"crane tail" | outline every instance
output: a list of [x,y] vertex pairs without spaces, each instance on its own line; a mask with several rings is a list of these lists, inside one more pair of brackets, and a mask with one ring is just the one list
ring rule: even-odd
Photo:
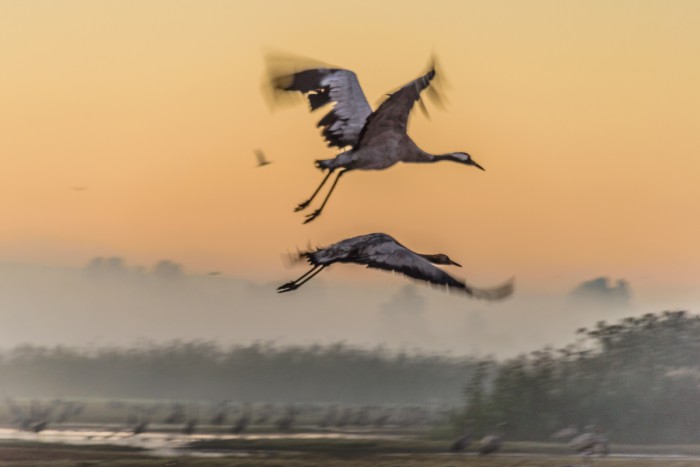
[[503,284],[495,287],[487,288],[483,288],[473,287],[467,284],[464,287],[464,291],[471,296],[476,299],[491,301],[497,301],[505,299],[509,297],[513,294],[515,288],[514,277]]
[[315,166],[320,170],[330,170],[334,169],[334,164],[333,166],[334,159],[326,159],[322,160],[316,160],[315,162]]
[[327,265],[333,260],[333,256],[325,249],[323,247],[319,247],[314,250],[298,251],[298,261],[306,260],[310,264],[314,266],[320,266]]
[[282,261],[286,267],[291,267],[295,265],[306,261],[302,251],[298,250],[295,253],[289,252],[281,255]]

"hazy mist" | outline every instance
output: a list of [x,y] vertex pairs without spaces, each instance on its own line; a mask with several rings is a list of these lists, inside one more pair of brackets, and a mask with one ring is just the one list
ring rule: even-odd
[[656,301],[640,302],[633,284],[626,285],[629,295],[624,301],[614,294],[610,301],[594,290],[589,302],[575,285],[558,295],[535,295],[520,291],[510,300],[494,304],[475,301],[458,294],[449,294],[378,272],[376,282],[339,285],[322,276],[292,294],[275,294],[276,283],[258,283],[216,274],[189,275],[186,267],[169,260],[145,267],[135,266],[120,258],[94,258],[83,268],[57,268],[35,265],[1,264],[0,270],[0,339],[6,348],[25,343],[41,345],[131,345],[146,342],[162,342],[174,339],[215,341],[225,345],[269,341],[281,344],[325,344],[343,341],[351,345],[371,347],[382,345],[392,349],[409,349],[505,357],[549,345],[558,346],[568,344],[577,328],[591,325],[600,320],[613,321],[626,316],[681,307],[692,310],[686,299],[683,303]]

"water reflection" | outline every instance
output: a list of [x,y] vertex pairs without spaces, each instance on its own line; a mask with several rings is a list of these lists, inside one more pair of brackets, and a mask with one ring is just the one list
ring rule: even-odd
[[305,440],[322,439],[346,439],[350,440],[375,439],[399,439],[400,435],[378,435],[374,433],[305,433],[221,434],[204,433],[187,435],[175,433],[153,431],[134,435],[129,431],[124,431],[121,426],[115,426],[111,430],[109,426],[100,425],[100,429],[83,428],[79,429],[52,430],[48,429],[38,433],[29,432],[15,429],[0,428],[0,441],[9,441],[13,440],[52,443],[60,443],[81,446],[108,445],[139,448],[147,450],[149,454],[157,456],[178,456],[187,455],[199,457],[249,456],[263,454],[240,451],[229,451],[225,453],[221,452],[186,449],[188,444],[195,441],[244,439],[248,440],[267,439],[301,439]]

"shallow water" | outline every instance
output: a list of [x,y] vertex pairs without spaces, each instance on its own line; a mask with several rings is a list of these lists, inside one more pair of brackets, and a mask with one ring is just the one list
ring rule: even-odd
[[[207,457],[242,457],[265,456],[273,453],[269,451],[235,451],[193,450],[187,449],[187,445],[194,441],[208,440],[259,439],[299,439],[314,440],[327,439],[331,440],[344,439],[354,440],[371,439],[399,439],[407,436],[394,434],[360,433],[291,433],[287,434],[275,433],[247,434],[203,433],[188,435],[178,433],[151,431],[135,435],[119,426],[99,425],[99,428],[91,427],[58,430],[50,429],[37,433],[8,428],[0,428],[0,440],[16,440],[51,443],[60,443],[79,446],[100,445],[124,446],[145,449],[148,454],[165,457],[180,456]],[[613,453],[607,457],[626,459],[649,459],[695,461],[700,462],[700,456],[676,454]],[[498,456],[519,457],[550,457],[553,455],[542,453],[499,453]],[[396,454],[388,454],[388,456],[410,456],[414,454]],[[472,452],[460,454],[468,456],[477,455]],[[454,456],[455,454],[445,452],[445,456]]]
[[6,428],[0,428],[0,440],[16,440],[51,443],[60,443],[80,446],[97,445],[109,445],[141,448],[156,456],[180,456],[184,455],[200,457],[214,457],[264,455],[263,452],[228,451],[222,452],[185,449],[190,442],[206,440],[261,439],[394,439],[401,436],[395,435],[388,435],[345,433],[297,433],[281,434],[277,433],[263,434],[209,434],[205,433],[188,435],[183,434],[153,431],[135,435],[116,426],[112,427],[101,425],[99,429],[88,428],[55,430],[47,429],[38,433]]

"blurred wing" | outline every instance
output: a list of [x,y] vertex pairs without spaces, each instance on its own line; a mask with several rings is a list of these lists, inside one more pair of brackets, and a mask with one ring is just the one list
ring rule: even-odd
[[333,102],[335,105],[316,125],[322,129],[322,135],[330,147],[335,146],[341,148],[348,146],[354,146],[357,142],[361,131],[372,110],[362,90],[355,73],[346,69],[314,68],[287,75],[274,77],[272,81],[275,89],[283,91],[298,91],[306,96],[312,111]]
[[414,103],[420,99],[421,92],[429,86],[431,81],[435,76],[435,71],[433,67],[429,72],[415,80],[412,81],[390,95],[369,118],[359,137],[358,146],[368,145],[371,144],[372,140],[388,132],[393,132],[405,134],[407,130],[407,124],[409,115]]
[[256,159],[257,159],[259,165],[263,165],[268,161],[266,161],[264,153],[260,150],[255,150]]
[[367,248],[364,255],[356,259],[357,263],[364,264],[368,267],[398,272],[412,278],[428,282],[432,284],[445,286],[451,290],[459,290],[474,298],[493,301],[500,300],[512,295],[514,288],[514,284],[512,280],[502,285],[492,288],[481,288],[473,287],[453,277],[434,265],[428,260],[406,248],[396,243],[386,242]]
[[356,259],[357,263],[364,264],[368,267],[398,272],[412,278],[438,285],[444,285],[450,287],[464,288],[464,284],[430,262],[426,259],[402,246],[392,242],[386,242],[369,247],[365,250],[363,255]]

